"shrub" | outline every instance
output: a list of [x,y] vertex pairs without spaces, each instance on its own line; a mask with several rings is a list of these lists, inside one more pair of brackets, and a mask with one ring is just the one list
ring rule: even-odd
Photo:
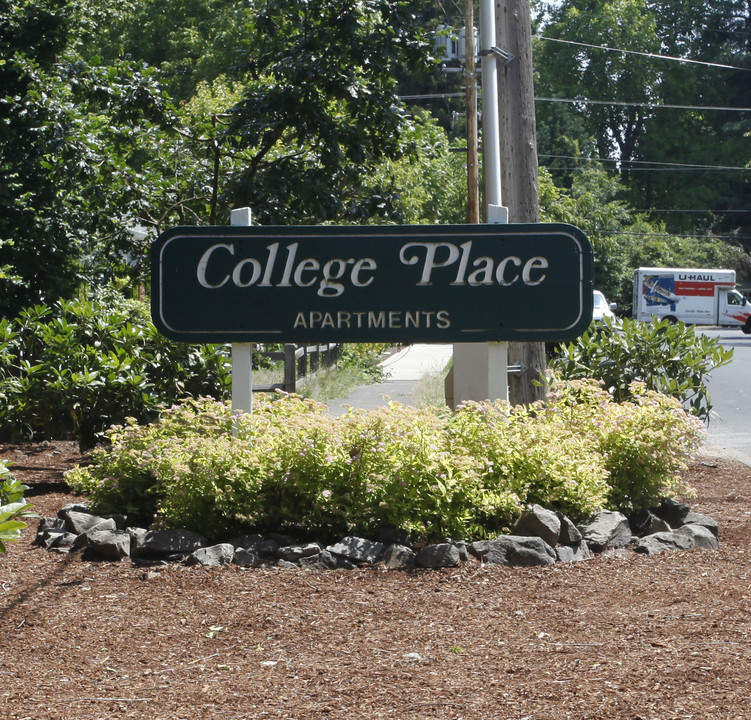
[[160,335],[148,317],[148,309],[143,303],[125,299],[111,291],[101,291],[93,297],[55,303],[53,307],[37,306],[24,310],[14,321],[0,320],[0,433],[11,439],[40,433],[53,438],[76,437],[84,448],[91,446],[108,426],[131,416],[143,423],[156,418],[161,408],[189,396],[210,395],[220,398],[227,397],[230,383],[230,362],[224,349],[216,346],[194,347],[169,341]]
[[160,420],[150,425],[127,424],[108,430],[110,445],[94,449],[91,466],[70,471],[65,478],[73,488],[89,494],[100,512],[125,511],[136,518],[168,527],[186,527],[219,536],[243,530],[282,531],[323,539],[352,533],[371,536],[384,527],[405,531],[416,541],[445,537],[486,537],[508,528],[527,503],[536,502],[579,519],[602,507],[635,508],[653,506],[663,496],[685,491],[678,476],[703,436],[702,422],[684,412],[679,402],[641,386],[631,388],[632,401],[618,403],[595,382],[556,384],[547,402],[516,409],[505,403],[468,403],[452,413],[445,409],[404,407],[395,403],[375,411],[358,411],[333,419],[319,403],[294,396],[256,402],[252,415],[233,416],[228,406],[206,398],[187,401],[164,412]]
[[24,500],[24,494],[28,487],[15,480],[12,476],[5,461],[0,461],[0,553],[6,552],[5,542],[18,540],[22,529],[27,525],[19,518],[35,516],[32,506]]
[[632,389],[642,383],[648,388],[680,400],[692,414],[709,422],[712,405],[706,381],[712,370],[727,364],[732,360],[733,351],[723,349],[718,340],[696,333],[693,327],[654,318],[650,323],[627,319],[611,321],[607,318],[602,326],[594,327],[573,342],[560,347],[550,361],[549,366],[554,375],[564,380],[591,378],[599,380],[618,403],[633,399]]

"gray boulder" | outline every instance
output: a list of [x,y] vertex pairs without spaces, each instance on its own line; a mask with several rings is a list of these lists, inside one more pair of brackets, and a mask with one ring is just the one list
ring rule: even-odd
[[309,543],[304,545],[291,545],[278,548],[275,553],[277,558],[291,562],[295,562],[305,557],[313,556],[319,554],[322,549],[322,545],[315,543]]
[[187,565],[197,565],[213,567],[229,565],[233,560],[235,552],[234,546],[230,543],[222,543],[211,546],[199,548],[192,553],[185,561]]
[[132,533],[134,544],[130,552],[135,555],[164,555],[171,556],[188,555],[207,545],[206,539],[200,534],[185,529],[176,529],[174,530],[150,530]]
[[70,532],[76,535],[80,535],[92,529],[97,528],[102,530],[107,529],[116,530],[116,524],[114,520],[87,513],[74,510],[65,510],[60,512],[60,517],[64,521],[66,529]]
[[690,507],[670,498],[662,498],[660,505],[653,509],[654,514],[666,521],[673,529],[685,524],[686,517],[690,511]]
[[693,538],[690,534],[677,531],[671,531],[656,533],[639,539],[634,548],[635,552],[643,553],[651,556],[662,552],[680,550],[687,550],[695,547],[695,542]]
[[453,544],[449,543],[442,543],[426,546],[420,549],[416,557],[416,564],[421,567],[427,568],[457,567],[461,561],[461,557],[459,549]]
[[684,519],[684,525],[692,525],[701,526],[705,528],[713,534],[717,539],[719,536],[719,525],[716,520],[709,516],[699,513],[689,512]]
[[560,530],[558,540],[559,544],[575,546],[581,542],[582,538],[582,534],[573,522],[565,515],[559,512],[557,515],[560,521]]
[[344,557],[354,562],[359,562],[371,564],[375,564],[380,558],[385,548],[383,543],[368,540],[361,538],[349,536],[344,538],[337,543],[326,548],[330,553]]
[[715,534],[709,529],[701,525],[690,524],[686,524],[677,529],[675,533],[684,534],[692,538],[696,547],[713,550],[719,549],[719,541]]
[[380,558],[380,562],[390,569],[406,569],[415,565],[417,556],[413,550],[403,545],[397,544],[391,544],[386,549]]
[[252,568],[261,566],[264,562],[262,557],[251,549],[240,547],[235,547],[233,562],[241,567]]
[[355,562],[343,556],[334,554],[324,549],[317,554],[301,558],[298,563],[299,567],[308,570],[350,570],[355,569],[359,566]]
[[673,529],[666,520],[657,516],[655,513],[649,510],[641,510],[629,515],[629,521],[633,534],[641,537],[658,532],[666,532]]
[[131,544],[131,535],[127,531],[112,529],[99,529],[98,527],[85,533],[88,547],[99,556],[105,558],[119,560],[130,556]]
[[568,563],[581,561],[593,556],[586,542],[580,539],[579,543],[567,545],[560,545],[555,548],[555,551],[558,562]]
[[557,558],[555,552],[545,541],[537,537],[500,536],[492,540],[479,541],[469,544],[470,552],[484,562],[490,564],[499,564],[509,566],[536,566],[549,565],[555,563]]
[[630,543],[632,538],[631,529],[627,517],[620,512],[610,511],[601,511],[591,518],[589,522],[579,528],[586,543],[594,553],[626,546]]
[[518,536],[524,536],[541,537],[549,546],[555,546],[558,542],[561,526],[561,520],[555,512],[547,509],[535,503],[519,517],[512,529],[512,534]]

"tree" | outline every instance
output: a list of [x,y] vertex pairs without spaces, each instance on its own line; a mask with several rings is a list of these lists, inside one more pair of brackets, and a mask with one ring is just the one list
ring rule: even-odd
[[[751,21],[745,0],[714,0],[701,4],[667,0],[645,4],[635,0],[568,0],[552,8],[541,31],[546,39],[540,41],[537,63],[539,93],[542,97],[581,100],[581,104],[541,102],[538,107],[542,155],[596,157],[615,160],[632,206],[649,211],[673,233],[713,230],[751,236],[751,213],[737,211],[747,209],[751,190],[747,172],[742,170],[751,154],[747,113],[715,109],[746,106],[748,77]],[[570,171],[556,170],[558,183],[571,180]],[[566,162],[553,158],[545,163],[554,169]],[[596,152],[588,151],[589,138],[595,143]],[[665,57],[647,57],[639,53],[656,53]],[[734,65],[738,71],[716,65]],[[574,117],[582,119],[578,129]]]
[[254,206],[263,221],[278,224],[320,222],[360,222],[376,217],[395,220],[395,196],[392,189],[374,187],[370,180],[371,172],[383,159],[396,158],[404,152],[401,139],[410,122],[397,95],[395,67],[423,68],[429,55],[409,4],[384,0],[364,0],[355,4],[348,0],[296,0],[281,7],[270,0],[262,0],[256,7],[256,19],[252,31],[252,53],[247,53],[245,66],[249,79],[243,98],[231,111],[232,119],[227,135],[234,149],[246,153],[247,165],[233,177],[229,191],[233,204]]
[[[61,11],[66,0],[33,0],[24,3],[2,0],[0,4],[0,125],[0,202],[4,210],[0,214],[0,300],[0,313],[15,299],[21,304],[38,296],[45,285],[53,292],[60,292],[74,280],[76,248],[68,248],[65,230],[55,213],[41,218],[37,208],[54,204],[57,189],[45,172],[45,149],[39,138],[50,132],[48,111],[32,97],[40,77],[52,68],[65,42],[67,28]],[[55,267],[57,272],[43,279],[38,272],[40,267]]]
[[91,64],[113,65],[122,60],[128,60],[157,69],[162,83],[170,96],[178,103],[190,100],[200,83],[211,83],[219,76],[229,74],[241,61],[241,50],[247,51],[251,48],[252,26],[255,10],[255,3],[239,0],[136,0],[114,4],[106,0],[74,0],[76,22],[80,30],[71,41],[71,49]]
[[538,95],[579,101],[572,106],[583,120],[584,129],[595,141],[598,155],[603,158],[617,157],[622,165],[633,158],[650,111],[646,104],[655,101],[658,71],[652,59],[608,51],[595,46],[626,49],[645,53],[659,52],[660,46],[655,19],[640,0],[565,0],[552,14],[552,20],[544,29],[545,36],[566,41],[561,43],[552,41],[543,43],[538,58]]

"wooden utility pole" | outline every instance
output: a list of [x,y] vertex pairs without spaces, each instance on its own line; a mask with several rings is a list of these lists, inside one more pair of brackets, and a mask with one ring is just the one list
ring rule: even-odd
[[[513,54],[513,60],[505,65],[499,63],[498,74],[502,184],[503,204],[508,207],[509,221],[516,223],[539,223],[538,161],[537,156],[532,54],[531,23],[529,0],[496,0],[496,47]],[[544,379],[546,364],[544,343],[515,343],[509,343],[509,365],[523,367],[523,373],[509,375],[509,399],[512,404],[528,404],[545,397],[545,387],[533,384]]]

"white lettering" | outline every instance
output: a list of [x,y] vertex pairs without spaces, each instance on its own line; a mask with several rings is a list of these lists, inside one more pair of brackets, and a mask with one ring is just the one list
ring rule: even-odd
[[532,279],[532,272],[536,270],[546,270],[549,266],[547,259],[539,256],[529,259],[525,264],[522,273],[522,280],[525,285],[532,286],[540,285],[546,278],[546,273],[541,274],[537,279]]
[[320,265],[317,260],[308,257],[300,262],[295,269],[294,274],[294,281],[296,286],[301,287],[308,287],[314,284],[317,278],[315,276],[306,282],[302,279],[302,274],[307,271],[316,272],[320,269]]
[[[409,243],[401,248],[400,253],[400,261],[406,265],[416,265],[419,261],[419,257],[417,253],[407,258],[405,251],[411,248],[423,248],[425,251],[425,257],[420,281],[416,284],[419,286],[432,285],[431,278],[432,271],[436,268],[446,267],[454,263],[459,257],[459,251],[455,245],[448,243]],[[444,248],[448,250],[448,256],[445,261],[437,262],[435,258],[439,248]]]
[[473,266],[480,268],[471,274],[468,281],[470,286],[487,285],[493,285],[493,260],[488,257],[477,258],[473,263]]
[[[261,275],[261,265],[255,258],[247,258],[247,259],[240,261],[235,267],[232,274],[233,283],[239,288],[249,287],[255,284]],[[244,283],[241,279],[243,268],[249,264],[253,268],[251,276],[249,280]]]
[[230,275],[226,275],[222,281],[216,284],[210,284],[207,280],[206,275],[208,262],[215,250],[222,248],[228,250],[231,255],[234,255],[234,246],[226,244],[215,244],[204,252],[199,261],[197,268],[197,277],[199,284],[203,287],[210,289],[215,289],[221,287],[228,282]]
[[360,273],[364,271],[367,272],[374,272],[377,268],[375,260],[368,258],[363,258],[355,262],[351,274],[352,284],[356,287],[366,287],[372,283],[374,279],[372,276],[365,280],[364,281],[360,279]]
[[517,268],[521,266],[521,259],[515,256],[509,256],[500,262],[496,271],[496,280],[500,286],[509,286],[519,279],[518,273],[510,279],[506,279],[506,269],[509,263],[513,264]]

